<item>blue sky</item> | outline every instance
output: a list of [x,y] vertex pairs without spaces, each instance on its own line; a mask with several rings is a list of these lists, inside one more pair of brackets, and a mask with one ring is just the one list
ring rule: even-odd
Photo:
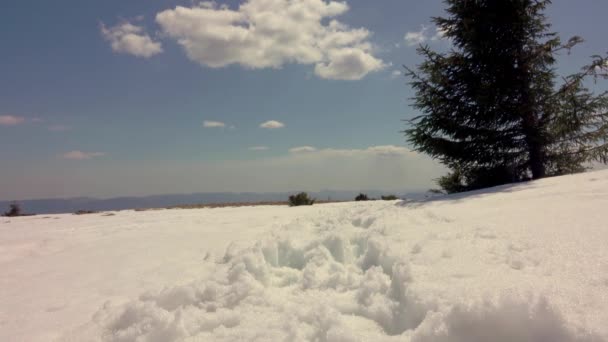
[[[419,62],[414,43],[422,41],[442,50],[450,44],[439,37],[429,18],[444,13],[440,0],[412,1],[395,0],[331,2],[318,0],[276,0],[220,1],[215,4],[165,0],[101,1],[63,0],[53,1],[7,0],[0,3],[0,193],[1,200],[49,197],[142,195],[164,193],[219,191],[276,191],[333,189],[340,190],[376,189],[401,191],[427,189],[444,170],[433,161],[410,151],[401,132],[405,127],[402,121],[417,114],[407,105],[412,94],[404,77],[395,77],[402,64],[412,66]],[[590,55],[607,51],[606,42],[608,3],[601,0],[570,1],[556,0],[547,13],[556,30],[564,39],[581,34],[587,41],[560,61],[560,71],[569,72],[588,61]],[[278,121],[274,125],[259,126],[269,121]]]

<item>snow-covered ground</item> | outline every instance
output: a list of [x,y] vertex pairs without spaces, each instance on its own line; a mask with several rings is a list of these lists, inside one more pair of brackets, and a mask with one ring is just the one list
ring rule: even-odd
[[549,179],[423,202],[369,202],[320,205],[296,208],[272,207],[117,212],[114,216],[94,215],[52,215],[0,220],[0,341],[114,341],[118,342],[213,341],[415,341],[419,342],[608,341],[608,170],[586,174]]

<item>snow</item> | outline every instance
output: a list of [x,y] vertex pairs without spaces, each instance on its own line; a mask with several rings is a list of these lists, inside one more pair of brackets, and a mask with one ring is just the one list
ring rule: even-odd
[[116,212],[114,216],[93,215],[58,215],[0,219],[0,341],[97,341],[132,342],[189,341],[410,341],[415,342],[608,341],[608,210],[608,170],[501,187],[421,202],[364,202],[318,205],[310,207],[260,207],[132,212]]

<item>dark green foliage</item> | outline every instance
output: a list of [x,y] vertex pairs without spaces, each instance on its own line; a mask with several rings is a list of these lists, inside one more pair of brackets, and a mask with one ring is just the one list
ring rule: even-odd
[[499,165],[493,168],[474,168],[464,171],[460,169],[453,170],[448,174],[437,179],[437,184],[448,194],[475,190],[518,181],[518,179],[513,178],[514,173],[513,170],[507,167],[503,167]]
[[362,193],[360,193],[357,197],[356,195],[355,201],[368,201],[369,199],[367,195]]
[[[466,191],[468,187],[464,178],[460,170],[454,170],[446,175],[441,177],[437,179],[437,183],[445,192],[449,194],[461,192]],[[435,189],[436,192],[440,192],[440,190]]]
[[13,217],[22,216],[23,214],[22,210],[19,204],[20,203],[14,202],[9,205],[9,210],[3,214],[5,215],[3,216],[9,217]]
[[393,195],[388,195],[384,196],[385,195],[381,196],[381,199],[387,201],[391,201],[400,199],[397,196]]
[[608,163],[608,146],[607,142],[608,132],[608,92],[603,92],[597,95],[590,91],[587,85],[589,79],[595,80],[608,78],[608,59],[600,56],[594,56],[591,64],[584,67],[580,72],[566,77],[564,82],[551,97],[549,103],[553,110],[548,119],[547,132],[551,142],[547,145],[547,166],[548,174],[555,175],[580,172],[585,170],[586,162],[593,161],[604,163]]
[[293,195],[289,196],[289,206],[294,206],[313,205],[315,201],[315,199],[313,199],[309,198],[307,193],[306,192],[302,192],[295,195]]
[[568,51],[583,40],[576,36],[563,45],[555,33],[549,32],[550,27],[543,13],[550,0],[478,0],[474,1],[446,0],[448,16],[444,18],[434,18],[434,22],[452,42],[453,48],[444,54],[433,51],[427,46],[421,46],[418,51],[426,59],[415,71],[408,69],[416,95],[412,106],[423,113],[411,121],[412,127],[406,131],[408,139],[418,151],[424,152],[448,166],[451,172],[437,181],[448,194],[525,180],[582,171],[589,161],[607,162],[608,157],[606,135],[608,128],[608,96],[605,92],[597,95],[585,87],[586,79],[606,76],[606,59],[598,56],[579,73],[566,77],[561,85],[557,87],[555,70],[556,56],[560,51]]

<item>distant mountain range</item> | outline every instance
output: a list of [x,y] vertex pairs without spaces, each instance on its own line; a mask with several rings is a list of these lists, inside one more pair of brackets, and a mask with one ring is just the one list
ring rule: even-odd
[[[60,199],[35,199],[18,201],[25,213],[39,214],[71,213],[81,210],[106,211],[145,208],[162,208],[180,205],[205,204],[228,203],[245,203],[286,201],[288,196],[296,192],[282,193],[205,193],[158,195],[139,197],[122,197],[102,199],[84,197]],[[360,192],[350,191],[335,191],[327,190],[318,192],[309,192],[311,196],[319,200],[345,201],[354,199]],[[424,197],[425,193],[412,193],[404,194],[378,191],[363,191],[371,198],[378,198],[382,195],[395,194],[401,198],[417,199]],[[12,201],[0,201],[0,213],[4,212]]]

